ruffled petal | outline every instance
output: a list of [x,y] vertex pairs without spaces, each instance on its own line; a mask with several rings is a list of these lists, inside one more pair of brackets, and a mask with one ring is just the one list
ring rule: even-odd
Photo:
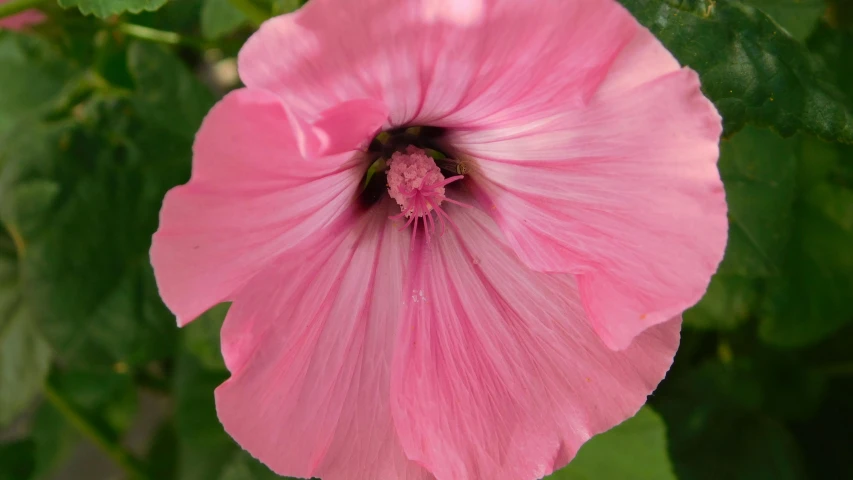
[[[404,456],[394,429],[389,406],[390,370],[400,306],[400,292],[408,251],[408,234],[390,226],[388,208],[379,207],[344,235],[325,238],[321,247],[298,260],[280,262],[258,275],[237,294],[222,329],[223,354],[232,377],[215,391],[218,415],[229,434],[244,448],[279,474],[300,477],[320,477],[326,480],[356,480],[379,479],[426,480],[434,478]],[[393,207],[387,200],[384,207]]]
[[450,140],[473,161],[472,171],[481,201],[502,228],[514,250],[532,269],[576,274],[583,303],[597,332],[612,349],[626,348],[637,334],[684,311],[701,298],[723,255],[727,234],[726,208],[723,188],[716,166],[722,121],[711,103],[701,93],[696,73],[681,68],[648,32],[643,32],[617,61],[596,95],[583,108],[556,105],[532,120],[528,118],[487,131],[456,131]]
[[639,27],[631,15],[613,0],[552,0],[523,3],[513,0],[367,0],[361,1],[313,0],[297,12],[267,21],[242,49],[239,58],[239,73],[246,86],[271,90],[307,119],[336,104],[358,98],[372,98],[388,105],[393,125],[414,124],[449,127],[484,128],[500,121],[539,111],[542,105],[557,102],[579,104],[589,99],[619,52],[631,40]]
[[612,427],[636,413],[670,367],[679,340],[680,318],[646,330],[626,350],[612,351],[599,339],[586,318],[573,276],[566,274],[550,274],[531,271],[518,259],[491,218],[482,211],[451,206],[447,208],[458,229],[417,248],[410,269],[405,313],[399,331],[392,377],[392,409],[397,429],[407,456],[431,471],[439,479],[468,480],[495,479],[536,480],[565,465],[589,437]]
[[[276,96],[262,91],[243,89],[229,94],[211,110],[197,135],[194,146],[193,173],[189,183],[171,190],[166,196],[161,212],[159,229],[152,238],[151,258],[161,295],[182,326],[216,303],[230,299],[230,295],[275,258],[299,247],[322,230],[336,228],[349,217],[365,166],[352,152],[307,161],[300,154],[297,131],[288,127],[292,118]],[[355,139],[350,135],[339,137],[333,130],[326,137]],[[338,143],[335,150],[345,151]]]

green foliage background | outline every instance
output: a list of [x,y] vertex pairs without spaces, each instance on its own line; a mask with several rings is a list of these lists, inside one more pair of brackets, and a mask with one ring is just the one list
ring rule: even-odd
[[[182,331],[158,298],[147,254],[163,193],[188,178],[193,134],[216,98],[235,85],[233,57],[259,21],[300,7],[300,0],[18,0],[8,3],[38,5],[50,19],[24,34],[0,31],[0,480],[56,479],[83,445],[92,444],[128,479],[239,480],[278,478],[234,445],[216,420],[212,391],[227,375],[218,350],[218,331],[227,306],[217,307]],[[853,0],[621,0],[685,64],[700,72],[704,90],[725,117],[720,166],[730,208],[730,238],[725,258],[704,299],[686,314],[682,345],[670,374],[637,417],[587,443],[576,460],[552,479],[663,480],[792,480],[853,478],[853,246]],[[144,435],[138,434],[141,407],[153,398],[165,407]]]

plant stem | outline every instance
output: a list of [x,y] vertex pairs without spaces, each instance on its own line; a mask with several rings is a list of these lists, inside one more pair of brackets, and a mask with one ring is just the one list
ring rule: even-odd
[[44,393],[46,398],[56,410],[60,412],[67,421],[83,435],[100,448],[124,470],[130,479],[139,480],[148,480],[149,478],[145,473],[140,461],[120,445],[107,438],[96,426],[92,424],[65,398],[47,381],[44,387]]
[[270,18],[270,13],[259,7],[252,2],[252,0],[229,0],[229,3],[244,14],[255,27],[260,26],[265,21]]
[[125,23],[117,25],[118,30],[127,35],[144,40],[171,45],[187,45],[202,50],[206,48],[205,43],[199,40],[183,36],[178,33],[160,30],[140,25]]
[[46,0],[10,0],[10,1],[0,4],[0,19],[11,16],[34,7],[42,3],[46,3]]

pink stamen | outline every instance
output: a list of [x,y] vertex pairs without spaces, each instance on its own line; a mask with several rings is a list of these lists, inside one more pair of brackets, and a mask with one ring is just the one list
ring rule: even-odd
[[431,235],[435,233],[437,223],[431,214],[435,212],[441,225],[441,235],[445,233],[447,222],[453,226],[452,221],[440,207],[443,200],[458,205],[466,205],[460,202],[447,198],[445,187],[452,183],[464,179],[463,175],[444,178],[440,169],[432,158],[425,154],[423,150],[411,146],[404,152],[395,152],[390,160],[387,174],[389,194],[397,202],[401,209],[401,213],[390,217],[393,221],[408,217],[408,221],[400,229],[413,225],[412,243],[413,248],[419,225],[422,224],[427,243],[429,243]]

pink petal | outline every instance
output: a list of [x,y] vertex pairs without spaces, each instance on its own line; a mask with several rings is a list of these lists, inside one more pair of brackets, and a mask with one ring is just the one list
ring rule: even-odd
[[311,125],[288,110],[292,128],[297,138],[300,153],[307,159],[313,159],[366,148],[387,120],[388,111],[384,104],[371,99],[359,99],[345,102],[335,106],[321,113],[319,119]]
[[434,477],[405,457],[395,433],[389,407],[390,370],[400,306],[400,291],[408,248],[408,234],[392,227],[387,219],[392,209],[379,207],[344,235],[324,236],[319,248],[300,260],[280,261],[254,278],[235,298],[222,330],[223,352],[232,377],[216,390],[217,410],[226,430],[239,444],[279,474],[300,477],[320,477],[326,480],[356,480],[379,479],[428,480]]
[[[46,20],[46,16],[41,11],[34,9],[30,9],[0,20],[0,29],[21,30],[33,25],[39,24]],[[9,0],[0,0],[0,4],[7,2]]]
[[532,268],[542,271],[574,273],[590,320],[607,345],[615,349],[626,348],[637,334],[682,312],[701,298],[724,253],[727,231],[726,208],[723,189],[716,166],[721,120],[712,104],[701,93],[696,73],[682,69],[648,32],[642,31],[619,59],[590,103],[582,108],[557,105],[536,115],[486,131],[458,132],[452,140],[466,154],[476,159],[473,170],[481,201],[503,229],[516,253]]
[[449,232],[415,254],[420,262],[412,264],[405,312],[400,328],[392,376],[392,412],[406,454],[441,479],[466,480],[495,479],[536,480],[565,465],[589,437],[612,427],[636,413],[670,367],[679,340],[680,318],[646,330],[626,350],[612,351],[597,336],[586,317],[573,276],[566,274],[548,274],[531,271],[518,259],[493,221],[483,211],[450,206],[447,211],[458,227],[458,234]]
[[388,105],[392,125],[414,124],[479,128],[539,110],[544,103],[581,104],[590,98],[620,50],[632,39],[639,26],[630,14],[612,0],[588,0],[520,2],[513,0],[365,0],[361,1],[313,0],[296,13],[268,20],[240,51],[239,68],[241,78],[249,88],[262,88],[276,93],[299,114],[312,121],[323,110],[352,99],[371,98]]
[[428,20],[441,20],[450,22],[465,26],[475,23],[483,18],[485,0],[424,0],[424,7],[423,15]]
[[[339,227],[350,212],[365,167],[351,152],[309,161],[300,156],[295,133],[288,128],[291,118],[277,97],[263,91],[242,89],[229,94],[211,110],[197,135],[194,147],[193,174],[188,184],[175,188],[167,194],[161,213],[159,230],[154,235],[151,256],[161,296],[183,326],[215,303],[230,299],[230,295],[278,256],[290,252],[316,237],[316,232]],[[352,124],[357,125],[360,120],[350,115]],[[346,150],[339,143],[334,150]]]

